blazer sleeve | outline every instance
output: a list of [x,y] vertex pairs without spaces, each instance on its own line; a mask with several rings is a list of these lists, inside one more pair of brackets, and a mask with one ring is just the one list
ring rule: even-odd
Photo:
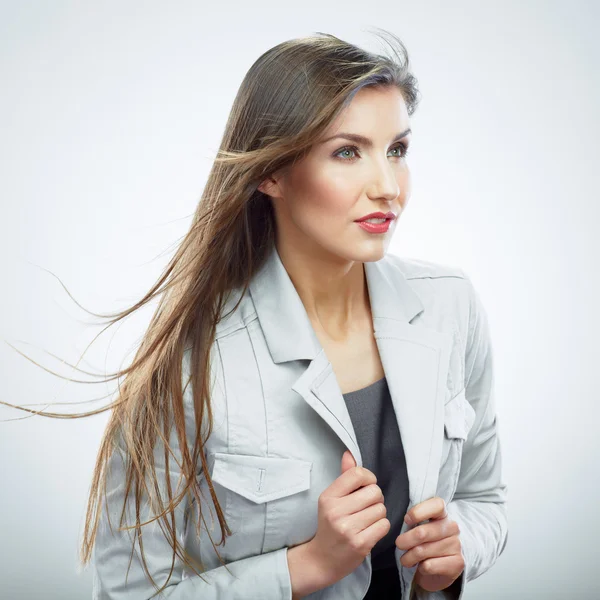
[[[247,598],[250,589],[253,596],[266,600],[291,600],[292,594],[286,547],[274,551],[237,560],[203,572],[201,577],[191,572],[184,579],[183,563],[177,554],[174,559],[172,549],[157,520],[141,526],[142,545],[147,566],[158,587],[154,587],[146,574],[140,556],[139,536],[136,540],[133,553],[134,530],[117,532],[125,494],[125,468],[124,453],[120,445],[119,450],[111,455],[107,477],[106,499],[101,510],[96,540],[92,556],[93,572],[93,600],[138,600],[154,598],[168,598],[172,600],[218,600]],[[169,442],[177,461],[170,454],[169,461],[170,479],[174,497],[180,493],[178,482],[180,471],[178,466],[182,461],[175,428],[172,427]],[[155,466],[163,501],[167,498],[165,473],[164,444],[159,436],[155,451]],[[186,429],[191,452],[195,432],[193,404],[190,384],[184,393]],[[187,515],[191,502],[187,493],[185,499],[175,508],[174,515],[179,542],[183,544]],[[132,491],[127,499],[126,526],[135,524],[135,502]],[[140,521],[144,524],[154,513],[150,512],[145,492],[140,507]],[[167,587],[157,596],[157,591],[166,581],[173,566],[173,571]],[[108,516],[113,530],[109,529]],[[184,359],[184,365],[189,358],[189,354]],[[222,366],[219,372],[222,378]]]
[[466,582],[475,579],[490,569],[505,548],[508,534],[507,509],[507,486],[503,479],[500,437],[495,405],[493,350],[487,314],[480,297],[468,276],[463,272],[469,299],[468,331],[465,346],[465,397],[476,413],[473,423],[463,447],[461,466],[456,491],[452,499],[447,505],[448,516],[459,525],[465,569],[458,579],[446,591],[445,598],[457,599],[462,597]]
[[465,342],[464,379],[465,397],[475,411],[475,418],[464,443],[457,487],[453,498],[447,505],[448,517],[458,523],[465,567],[458,579],[445,589],[435,592],[427,592],[416,585],[410,597],[419,600],[461,600],[467,582],[475,579],[490,569],[505,548],[508,536],[507,505],[507,486],[503,479],[500,436],[495,406],[494,371],[493,351],[487,314],[479,295],[468,275],[462,271],[462,278],[466,285],[468,298],[468,328]]

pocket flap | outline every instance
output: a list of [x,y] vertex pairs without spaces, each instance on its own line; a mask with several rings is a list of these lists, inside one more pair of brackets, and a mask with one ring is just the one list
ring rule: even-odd
[[464,389],[445,404],[445,411],[444,424],[447,437],[454,438],[466,439],[475,419],[475,411],[466,398]]
[[214,453],[215,461],[211,477],[214,481],[256,503],[262,503],[291,495],[310,488],[310,474],[313,462],[296,459],[224,453]]

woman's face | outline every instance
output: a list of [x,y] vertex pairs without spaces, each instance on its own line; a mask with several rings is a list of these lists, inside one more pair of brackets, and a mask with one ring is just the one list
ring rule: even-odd
[[[384,256],[400,215],[410,197],[410,174],[405,155],[410,139],[410,123],[405,101],[397,88],[361,88],[347,108],[325,132],[305,157],[262,183],[259,189],[271,197],[275,210],[278,246],[318,258],[340,258],[346,261],[377,261]],[[396,216],[385,233],[372,233],[362,228],[356,221],[368,214],[380,211],[384,213],[393,212]],[[363,136],[372,142],[351,140],[343,137],[332,137],[344,134]]]

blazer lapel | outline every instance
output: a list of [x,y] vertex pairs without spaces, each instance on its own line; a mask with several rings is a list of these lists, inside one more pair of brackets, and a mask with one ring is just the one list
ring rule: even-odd
[[[424,308],[420,298],[410,286],[401,270],[385,257],[379,261],[364,263],[373,319],[374,334],[396,414],[405,454],[409,483],[410,507],[436,495],[443,438],[445,393],[452,340],[451,335],[410,323]],[[274,363],[305,359],[311,361],[292,387],[331,428],[352,453],[358,465],[363,466],[362,458],[350,417],[331,364],[315,333],[301,300],[274,246],[265,263],[250,283],[250,292]]]

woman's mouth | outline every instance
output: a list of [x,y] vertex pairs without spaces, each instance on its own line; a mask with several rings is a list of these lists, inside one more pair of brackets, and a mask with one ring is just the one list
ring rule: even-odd
[[377,233],[375,234],[386,233],[388,230],[392,219],[384,219],[369,219],[364,221],[356,222],[361,228],[370,233]]

